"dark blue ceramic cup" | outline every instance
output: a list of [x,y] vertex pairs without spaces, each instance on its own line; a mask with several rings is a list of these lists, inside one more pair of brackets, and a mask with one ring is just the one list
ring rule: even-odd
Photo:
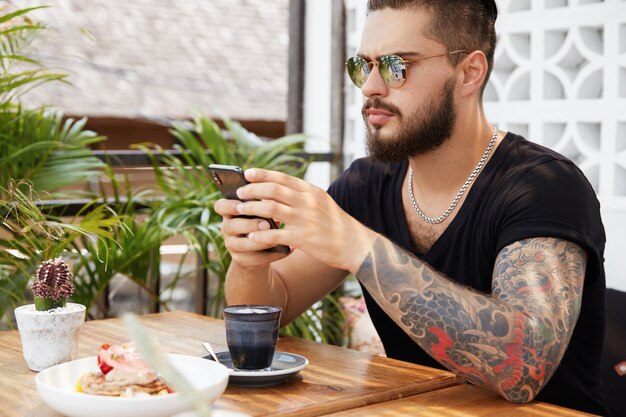
[[240,370],[270,370],[278,338],[280,317],[283,309],[277,306],[259,305],[232,305],[222,309],[225,324],[228,346],[234,368]]

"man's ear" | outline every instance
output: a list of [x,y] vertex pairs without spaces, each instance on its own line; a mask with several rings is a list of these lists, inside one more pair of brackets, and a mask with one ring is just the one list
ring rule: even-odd
[[486,57],[482,51],[473,51],[463,60],[459,64],[459,69],[460,71],[459,78],[462,96],[465,96],[479,93],[488,70],[488,65]]

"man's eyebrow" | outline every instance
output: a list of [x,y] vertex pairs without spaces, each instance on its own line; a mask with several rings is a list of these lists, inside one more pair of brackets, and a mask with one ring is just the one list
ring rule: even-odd
[[391,55],[396,55],[401,57],[414,56],[419,56],[424,55],[418,52],[412,51],[400,51],[389,54]]
[[[397,52],[393,52],[380,55],[376,57],[377,59],[381,57],[381,56],[390,55],[394,55],[402,57],[408,57],[419,56],[424,55],[418,52],[412,51],[395,51]],[[366,60],[367,61],[371,61],[370,56],[366,54],[361,53],[357,53],[357,56],[362,58]]]

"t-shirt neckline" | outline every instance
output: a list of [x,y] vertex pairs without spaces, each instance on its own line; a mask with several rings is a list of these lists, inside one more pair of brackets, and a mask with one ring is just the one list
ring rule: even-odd
[[402,201],[402,193],[407,191],[403,189],[403,183],[408,171],[408,160],[405,160],[401,163],[400,170],[395,187],[395,201],[397,218],[399,222],[398,226],[401,231],[404,247],[409,247],[413,248],[412,252],[421,258],[427,260],[437,252],[437,248],[442,246],[449,239],[448,237],[452,232],[466,217],[466,208],[472,204],[479,192],[485,177],[491,172],[492,168],[506,151],[505,150],[512,142],[511,137],[511,133],[507,132],[498,146],[475,180],[466,197],[462,205],[456,208],[457,212],[455,216],[450,223],[439,237],[433,244],[428,251],[424,253],[420,253],[415,250],[410,238],[408,224],[403,208]]

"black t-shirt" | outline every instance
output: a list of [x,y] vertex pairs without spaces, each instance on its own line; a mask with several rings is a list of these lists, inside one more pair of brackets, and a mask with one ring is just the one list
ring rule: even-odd
[[[414,254],[451,279],[485,293],[491,293],[491,278],[497,254],[507,245],[523,239],[535,237],[556,237],[576,243],[588,252],[588,260],[580,315],[567,350],[555,374],[538,395],[538,400],[592,413],[606,415],[599,388],[599,367],[604,334],[605,308],[605,278],[603,264],[605,236],[595,192],[581,171],[571,161],[559,154],[509,132],[483,169],[451,223],[426,254],[416,253],[412,246],[402,204],[402,185],[408,166],[407,162],[386,164],[364,159],[357,160],[330,186],[329,193],[342,208],[362,223]],[[390,319],[363,288],[369,312],[389,357],[439,368],[443,367],[424,351]]]

